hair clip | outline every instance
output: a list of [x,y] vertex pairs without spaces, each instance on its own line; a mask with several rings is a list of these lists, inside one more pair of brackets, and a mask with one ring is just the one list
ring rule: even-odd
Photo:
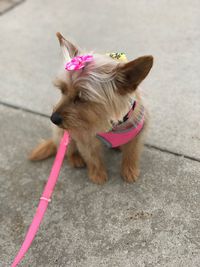
[[85,66],[87,62],[91,62],[93,59],[93,55],[89,55],[89,54],[87,55],[77,56],[71,59],[70,61],[66,63],[65,68],[65,69],[69,71],[82,69],[84,66],[85,68]]

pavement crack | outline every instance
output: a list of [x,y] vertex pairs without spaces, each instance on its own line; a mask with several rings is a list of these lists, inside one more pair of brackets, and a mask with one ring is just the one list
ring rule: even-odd
[[176,152],[163,148],[153,145],[149,144],[145,144],[145,146],[151,149],[154,149],[165,153],[172,154],[172,155],[181,157],[195,161],[200,162],[200,159],[198,158],[193,157],[180,153]]
[[[200,159],[180,153],[176,152],[160,147],[150,144],[146,143],[145,146],[150,149],[154,149],[162,152],[167,153],[172,155],[181,157],[198,162],[200,162]],[[49,120],[49,116],[46,114],[39,112],[35,111],[22,107],[8,103],[0,101],[0,105],[17,110],[19,110],[35,115],[45,118],[48,118]]]
[[20,5],[26,1],[27,0],[21,0],[16,2],[9,4],[11,5],[7,5],[9,6],[7,7],[1,11],[0,9],[0,16],[1,16],[7,13],[12,10],[16,7]]
[[0,101],[0,105],[10,108],[17,110],[20,110],[31,114],[36,115],[47,118],[49,118],[49,116],[45,114],[35,111],[22,107],[8,103]]

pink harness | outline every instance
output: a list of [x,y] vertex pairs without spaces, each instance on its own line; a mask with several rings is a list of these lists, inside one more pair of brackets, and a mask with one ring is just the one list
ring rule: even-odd
[[131,140],[136,137],[138,133],[142,130],[144,123],[144,108],[142,105],[140,111],[136,118],[132,121],[132,116],[137,104],[135,100],[131,109],[128,113],[124,118],[123,122],[118,125],[113,127],[110,131],[106,132],[102,132],[97,134],[97,138],[99,139],[105,144],[109,147],[113,148],[118,147],[129,142]]

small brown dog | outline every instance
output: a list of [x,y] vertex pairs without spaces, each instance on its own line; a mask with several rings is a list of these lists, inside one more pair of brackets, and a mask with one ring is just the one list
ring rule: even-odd
[[[70,165],[78,168],[87,165],[90,179],[95,183],[100,184],[104,183],[107,179],[107,174],[102,157],[102,141],[104,138],[97,133],[123,133],[118,139],[120,141],[118,146],[122,151],[122,159],[121,174],[125,181],[130,182],[134,182],[138,178],[139,172],[139,160],[143,144],[144,134],[147,124],[147,112],[143,105],[141,98],[137,89],[139,84],[143,81],[148,74],[153,64],[153,56],[144,56],[129,62],[122,62],[117,60],[117,56],[113,60],[113,56],[90,53],[91,62],[84,62],[84,67],[77,70],[66,70],[63,66],[63,70],[55,82],[55,86],[59,88],[61,92],[61,100],[54,109],[51,119],[56,126],[52,139],[45,141],[32,151],[30,158],[32,160],[41,160],[55,154],[64,129],[70,133],[71,139],[67,155]],[[63,51],[65,63],[73,59],[81,58],[80,55],[87,54],[66,40],[60,33],[56,33]],[[133,130],[138,133],[132,138],[125,136],[125,142],[123,139],[123,134]]]

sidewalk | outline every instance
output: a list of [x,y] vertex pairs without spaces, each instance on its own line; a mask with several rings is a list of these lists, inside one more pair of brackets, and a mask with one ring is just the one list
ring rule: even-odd
[[88,180],[86,170],[75,170],[64,164],[49,208],[39,232],[28,253],[20,266],[45,267],[77,267],[121,266],[125,267],[192,266],[200,266],[200,214],[199,210],[200,200],[200,89],[200,74],[199,27],[200,5],[198,1],[177,0],[169,5],[169,1],[153,1],[147,5],[145,0],[137,1],[106,1],[80,1],[61,1],[46,0],[26,0],[0,16],[0,30],[1,34],[0,49],[0,123],[1,127],[0,148],[0,266],[9,266],[21,243],[35,211],[41,193],[49,173],[53,159],[33,164],[27,161],[26,157],[31,148],[42,138],[50,137],[50,122],[47,117],[51,112],[52,106],[56,101],[58,94],[51,84],[60,63],[58,44],[54,32],[59,31],[77,41],[79,45],[90,49],[95,48],[99,51],[125,51],[130,59],[146,54],[152,54],[155,58],[155,65],[149,77],[143,84],[143,92],[147,100],[151,115],[151,127],[142,158],[140,179],[134,184],[130,185],[123,182],[119,174],[120,153],[109,151],[108,156],[109,181],[103,186],[94,185]]

